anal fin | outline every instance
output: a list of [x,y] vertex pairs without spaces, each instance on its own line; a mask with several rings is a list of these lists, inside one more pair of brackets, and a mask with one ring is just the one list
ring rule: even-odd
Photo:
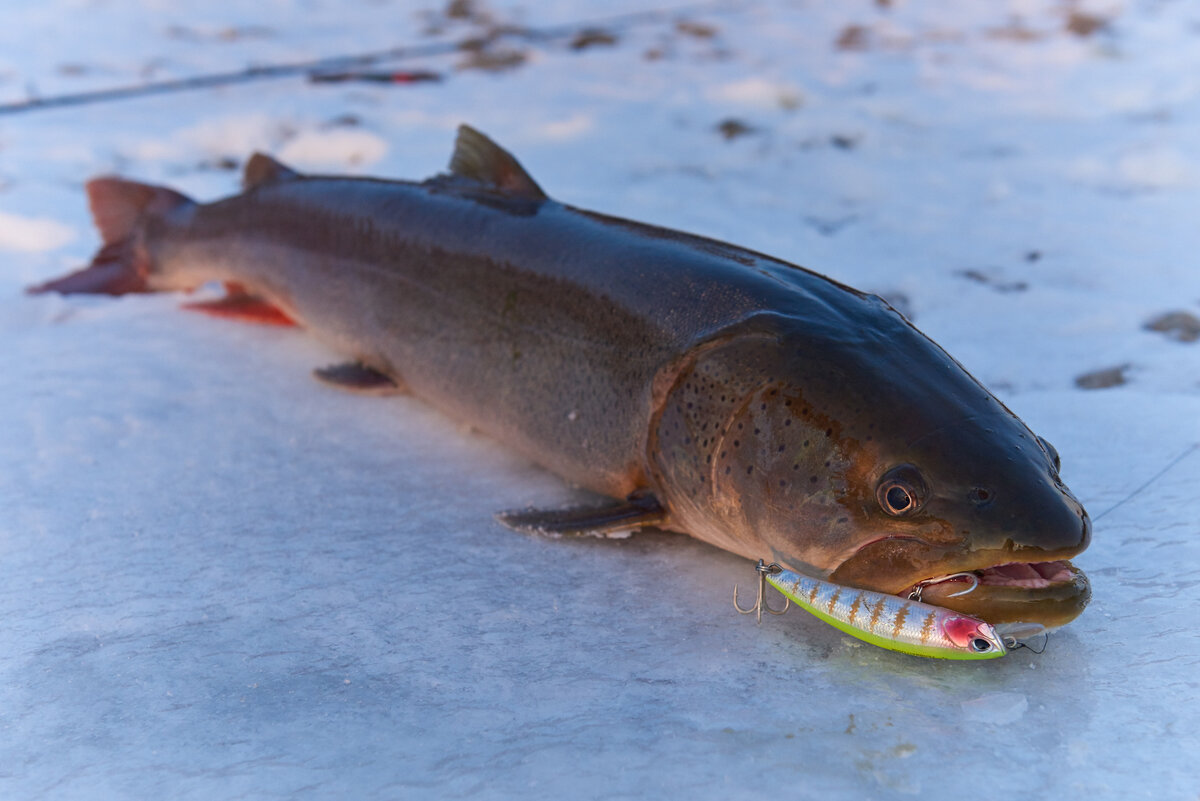
[[503,511],[496,514],[496,519],[506,526],[522,533],[556,537],[571,536],[589,536],[606,537],[660,524],[666,520],[666,511],[652,494],[637,491],[623,502],[597,506],[544,510],[535,509]]
[[191,302],[183,304],[183,308],[219,317],[263,324],[286,326],[296,325],[295,321],[277,307],[259,297],[246,292],[238,283],[226,282],[226,297],[206,301]]
[[358,362],[349,362],[316,369],[313,371],[314,377],[326,384],[342,389],[362,394],[377,395],[393,395],[406,393],[406,388],[394,378]]

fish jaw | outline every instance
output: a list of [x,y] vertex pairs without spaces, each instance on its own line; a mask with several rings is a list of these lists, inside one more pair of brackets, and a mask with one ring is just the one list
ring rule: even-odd
[[[1020,622],[1043,624],[1047,629],[1065,625],[1080,615],[1090,601],[1091,589],[1086,575],[1068,560],[1083,550],[1090,539],[1090,524],[1084,515],[1085,532],[1078,546],[1050,552],[1028,547],[1015,549],[949,550],[909,537],[884,537],[859,549],[830,575],[832,581],[908,597],[919,589],[921,601],[976,617],[993,624]],[[971,576],[977,582],[972,590]]]
[[1090,601],[1091,589],[1086,574],[1067,560],[1029,563],[1012,562],[974,571],[979,583],[974,590],[957,595],[969,586],[966,581],[949,581],[928,584],[921,588],[921,597],[925,602],[955,610],[994,623],[1037,622],[1049,629],[1064,625],[1078,616]]

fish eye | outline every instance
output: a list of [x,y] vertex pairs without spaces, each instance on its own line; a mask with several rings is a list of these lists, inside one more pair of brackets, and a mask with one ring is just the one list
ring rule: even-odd
[[977,637],[972,639],[970,643],[970,646],[972,650],[978,653],[985,653],[993,650],[993,644],[984,638]]
[[909,491],[905,488],[897,484],[893,484],[887,491],[886,496],[886,501],[889,508],[894,512],[901,513],[905,511],[913,504],[913,500]]
[[907,516],[916,512],[924,505],[926,493],[925,485],[918,470],[910,465],[901,465],[888,471],[878,484],[876,494],[879,505],[887,514],[898,517]]
[[1049,441],[1042,437],[1038,436],[1037,439],[1039,443],[1045,451],[1050,456],[1056,472],[1061,470],[1061,462],[1059,454],[1055,447]]

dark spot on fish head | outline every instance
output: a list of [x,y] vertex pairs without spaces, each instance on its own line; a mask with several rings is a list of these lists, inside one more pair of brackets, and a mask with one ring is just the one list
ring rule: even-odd
[[968,492],[968,498],[970,502],[980,507],[986,506],[992,502],[993,496],[993,492],[985,487],[972,487]]

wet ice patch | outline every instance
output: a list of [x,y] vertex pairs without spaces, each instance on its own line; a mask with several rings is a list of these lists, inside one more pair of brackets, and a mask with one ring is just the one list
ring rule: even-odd
[[57,249],[71,242],[77,234],[73,228],[56,220],[45,218],[35,218],[0,212],[0,250],[23,252],[43,252]]

